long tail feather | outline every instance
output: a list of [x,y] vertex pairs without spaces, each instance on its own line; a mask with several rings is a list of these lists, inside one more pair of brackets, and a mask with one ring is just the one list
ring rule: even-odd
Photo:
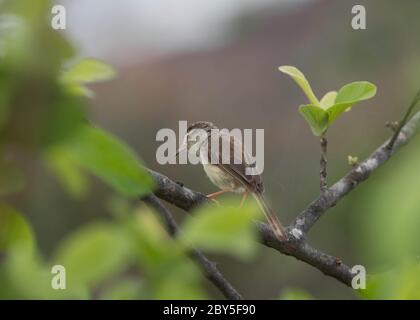
[[253,195],[259,205],[265,216],[272,230],[276,237],[280,240],[284,240],[286,236],[286,233],[284,228],[277,217],[277,216],[270,207],[262,193],[256,192],[254,192]]

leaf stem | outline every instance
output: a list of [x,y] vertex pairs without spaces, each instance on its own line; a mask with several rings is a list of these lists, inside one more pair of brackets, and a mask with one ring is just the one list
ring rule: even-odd
[[320,139],[321,154],[320,163],[320,188],[321,192],[325,191],[327,188],[327,145],[328,143],[326,138],[323,134]]

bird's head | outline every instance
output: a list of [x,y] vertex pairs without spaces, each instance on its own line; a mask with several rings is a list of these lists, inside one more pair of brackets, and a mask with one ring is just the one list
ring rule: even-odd
[[209,135],[212,129],[218,129],[214,124],[210,122],[200,121],[201,122],[196,122],[190,125],[187,129],[187,131],[183,139],[183,143],[177,153],[178,154],[183,151],[186,150],[190,151],[198,149],[204,142],[206,142]]

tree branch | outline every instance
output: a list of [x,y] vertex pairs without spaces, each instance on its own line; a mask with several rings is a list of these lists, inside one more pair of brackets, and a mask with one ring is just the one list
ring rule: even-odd
[[[262,243],[267,246],[272,248],[286,255],[292,256],[299,260],[303,261],[316,268],[326,275],[334,278],[350,287],[352,282],[353,274],[350,267],[346,265],[338,258],[324,253],[310,246],[302,239],[299,240],[295,238],[290,239],[286,242],[279,242],[272,232],[269,226],[264,223],[258,222],[257,225],[259,232],[262,237]],[[293,228],[290,232],[294,233]]]
[[[305,241],[306,234],[319,218],[330,208],[362,182],[366,180],[370,174],[385,162],[415,135],[420,125],[420,112],[417,112],[401,129],[393,143],[393,147],[389,151],[388,146],[392,138],[387,141],[376,150],[366,159],[355,167],[341,179],[332,186],[328,188],[303,211],[297,217],[294,222],[287,229],[289,236],[287,240],[280,241],[273,235],[269,226],[264,223],[257,223],[262,243],[284,254],[292,256],[313,266],[325,274],[334,278],[350,287],[353,274],[350,268],[339,259],[319,251],[309,246]],[[155,192],[156,196],[178,207],[188,211],[201,204],[209,202],[207,197],[201,193],[193,191],[171,180],[162,174],[149,170],[157,185]]]
[[[258,228],[260,236],[260,242],[265,245],[274,249],[284,254],[292,256],[313,266],[325,274],[335,278],[346,285],[350,286],[353,275],[350,268],[344,264],[337,258],[321,252],[311,247],[305,243],[301,231],[288,227],[287,229],[289,236],[287,240],[281,242],[277,239],[268,225],[264,223],[258,222],[256,227]],[[152,170],[148,170],[156,182],[157,186],[154,192],[156,196],[188,212],[192,210],[197,206],[206,203],[212,204],[205,195],[191,190],[171,180],[165,176]]]
[[387,143],[387,148],[388,150],[392,150],[395,143],[402,129],[406,124],[406,123],[415,107],[420,100],[420,89],[416,94],[403,117],[398,123],[398,125],[393,135],[389,141],[388,145]]
[[[242,300],[241,296],[227,280],[223,276],[217,268],[215,263],[211,261],[200,251],[193,248],[190,252],[190,256],[200,265],[207,279],[213,283],[222,293],[227,299],[234,300]],[[181,232],[171,213],[160,201],[154,194],[150,194],[141,199],[147,204],[158,212],[164,221],[169,234],[173,237],[175,237]]]
[[293,228],[297,229],[305,235],[319,218],[330,208],[336,205],[339,200],[345,196],[357,186],[368,178],[370,174],[383,164],[396,152],[414,136],[420,125],[420,112],[417,112],[412,118],[401,130],[393,145],[392,151],[387,148],[391,140],[386,141],[367,158],[362,162],[355,166],[351,171],[329,188],[316,199],[304,210],[298,215],[293,224]]

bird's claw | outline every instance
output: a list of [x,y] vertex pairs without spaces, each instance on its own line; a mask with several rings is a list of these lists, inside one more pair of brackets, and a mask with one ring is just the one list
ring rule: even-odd
[[220,206],[220,202],[214,198],[209,196],[207,196],[207,199],[211,201],[215,204],[219,206]]

